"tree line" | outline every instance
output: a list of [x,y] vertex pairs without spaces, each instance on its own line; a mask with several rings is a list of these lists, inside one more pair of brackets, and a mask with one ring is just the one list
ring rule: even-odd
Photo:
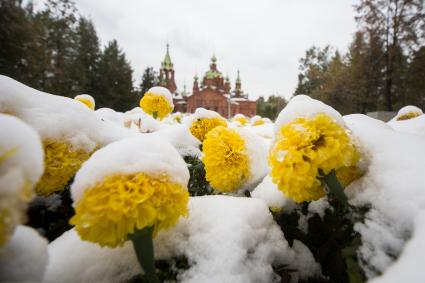
[[318,99],[334,107],[344,114],[353,113],[363,113],[380,110],[393,111],[405,105],[412,104],[425,109],[425,12],[422,0],[360,0],[358,4],[354,6],[358,28],[346,53],[342,54],[330,46],[320,47],[314,46],[307,50],[304,57],[300,59],[300,72],[298,76],[298,84],[293,95],[305,94]]
[[108,107],[120,111],[130,110],[137,105],[144,92],[156,83],[156,75],[152,67],[146,68],[139,87],[133,87],[133,71],[125,54],[116,40],[110,41],[102,48],[93,23],[90,19],[79,15],[75,3],[71,0],[47,0],[43,9],[36,11],[34,2],[18,0],[0,0],[0,74],[9,76],[34,88],[51,93],[69,97],[73,97],[78,94],[87,93],[93,96],[96,101],[97,108]]

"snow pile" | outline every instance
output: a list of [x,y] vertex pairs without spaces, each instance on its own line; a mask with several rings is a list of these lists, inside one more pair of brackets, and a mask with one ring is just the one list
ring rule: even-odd
[[[349,195],[351,203],[358,207],[371,206],[364,222],[356,224],[355,228],[362,236],[363,244],[360,249],[360,255],[366,274],[369,278],[385,271],[383,278],[374,280],[373,282],[423,282],[421,263],[419,259],[425,252],[425,246],[423,242],[425,206],[425,179],[422,172],[425,167],[425,137],[421,136],[395,132],[385,123],[360,114],[344,116],[345,122],[362,147],[368,160],[369,166],[365,176],[348,187],[346,191]],[[394,262],[394,258],[400,254],[399,258]],[[406,250],[402,250],[407,242]],[[415,251],[411,252],[414,246]]]
[[95,113],[80,102],[70,98],[48,94],[29,87],[5,76],[0,76],[0,112],[10,114],[18,117],[33,127],[40,135],[43,140],[57,140],[61,141],[65,140],[69,142],[76,148],[83,149],[87,152],[93,151],[96,147],[105,145],[111,142],[131,135],[131,131],[121,128],[108,127],[109,123],[105,123],[98,119]]
[[266,123],[261,125],[255,126],[247,126],[247,128],[251,131],[264,138],[270,141],[273,140],[274,136],[274,124],[272,123]]
[[[265,203],[261,200],[250,198],[241,198],[220,196],[191,197],[189,217],[180,219],[179,224],[170,230],[159,234],[155,241],[155,259],[165,259],[184,255],[188,260],[190,267],[187,271],[179,271],[178,281],[186,283],[193,282],[213,283],[218,282],[229,283],[280,282],[272,269],[272,265],[280,265],[287,264],[292,269],[301,270],[293,277],[303,279],[320,274],[320,268],[315,262],[311,254],[305,246],[295,240],[293,248],[289,247],[280,229],[275,223]],[[73,229],[60,237],[49,245],[49,255],[50,259],[44,282],[104,282],[122,282],[138,275],[140,271],[131,243],[127,242],[122,248],[111,249],[107,248],[101,248],[97,245],[81,241]]]
[[173,182],[186,187],[189,180],[189,174],[187,166],[174,147],[166,141],[150,135],[145,135],[141,137],[130,138],[115,142],[95,152],[81,167],[77,173],[71,188],[71,193],[75,205],[81,198],[85,189],[93,187],[98,182],[108,176],[121,173],[126,174],[136,173],[140,172],[156,174],[159,172],[166,174],[172,178]]
[[259,185],[255,188],[251,194],[252,197],[261,199],[265,201],[270,209],[274,211],[279,211],[285,208],[285,211],[289,211],[296,204],[290,199],[285,197],[284,193],[279,190],[278,189],[277,185],[273,183],[270,176],[266,176]]
[[41,282],[48,262],[47,241],[43,238],[32,228],[24,226],[18,226],[15,231],[12,238],[4,247],[0,248],[0,282]]
[[420,116],[413,118],[405,120],[399,120],[401,121],[394,120],[394,119],[389,122],[388,121],[388,125],[392,127],[395,131],[404,133],[415,134],[425,136],[425,115],[420,115]]
[[120,112],[116,112],[115,110],[108,108],[100,108],[95,111],[96,116],[101,120],[104,121],[108,121],[114,123],[118,125],[123,126],[124,120],[124,113]]
[[150,115],[147,114],[140,109],[142,111],[140,112],[132,111],[125,113],[124,120],[124,127],[129,128],[141,133],[149,133],[154,132],[158,130],[161,124],[161,122],[155,119]]
[[0,194],[4,199],[4,194],[8,192],[14,194],[19,194],[18,190],[22,189],[27,181],[32,187],[40,178],[44,169],[44,154],[40,138],[36,131],[26,124],[17,118],[9,115],[0,114],[0,143]]
[[176,124],[172,126],[162,125],[158,132],[152,134],[153,136],[157,136],[166,140],[173,145],[176,150],[178,151],[181,156],[192,156],[201,157],[201,152],[199,149],[200,141],[194,137],[191,133],[189,129],[186,125]]

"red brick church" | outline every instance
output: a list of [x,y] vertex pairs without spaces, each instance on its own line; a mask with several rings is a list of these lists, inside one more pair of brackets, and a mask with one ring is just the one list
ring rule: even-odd
[[229,77],[223,78],[222,74],[217,68],[215,55],[211,59],[210,68],[205,74],[200,84],[196,75],[194,78],[193,87],[191,96],[186,90],[186,85],[181,93],[178,92],[174,77],[175,73],[169,52],[169,46],[167,43],[167,49],[165,57],[161,64],[159,80],[159,85],[168,88],[173,95],[173,100],[175,107],[174,112],[193,113],[197,108],[201,107],[218,112],[224,117],[230,117],[240,113],[248,116],[252,116],[256,115],[256,102],[248,99],[248,95],[244,93],[241,87],[241,81],[239,71],[238,72],[235,87],[232,91]]

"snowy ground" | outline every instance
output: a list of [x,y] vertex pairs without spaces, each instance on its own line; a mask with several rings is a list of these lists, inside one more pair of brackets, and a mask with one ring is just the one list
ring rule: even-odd
[[[365,275],[374,283],[423,282],[421,257],[425,252],[425,115],[406,120],[383,122],[358,114],[343,116],[327,105],[314,103],[308,98],[300,97],[288,105],[276,124],[266,120],[258,126],[249,121],[244,125],[237,121],[229,122],[229,127],[240,128],[261,140],[261,144],[269,146],[273,142],[275,130],[295,117],[326,113],[349,130],[362,155],[361,164],[365,171],[364,175],[346,189],[350,204],[357,207],[369,207],[365,221],[355,224],[355,230],[361,234],[362,244],[358,252]],[[252,198],[224,195],[191,197],[189,203],[189,216],[181,219],[175,227],[159,234],[155,241],[155,257],[160,260],[184,256],[188,260],[190,268],[179,272],[178,280],[182,282],[279,282],[271,266],[286,265],[293,270],[292,283],[321,275],[321,268],[305,245],[296,240],[291,248],[269,211],[290,211],[296,205],[282,193],[266,174],[264,166],[253,166],[249,168],[256,177]],[[42,139],[67,140],[73,147],[91,151],[119,142],[128,150],[116,148],[114,154],[101,161],[95,153],[81,168],[97,167],[80,174],[76,181],[84,177],[85,186],[108,174],[111,163],[115,159],[114,168],[123,168],[122,172],[129,170],[156,171],[163,168],[180,182],[187,179],[186,173],[172,167],[174,161],[165,156],[171,147],[176,157],[189,155],[201,157],[200,143],[189,131],[190,122],[199,118],[200,114],[184,117],[182,125],[171,115],[162,121],[156,120],[139,108],[123,113],[104,108],[93,111],[77,101],[36,91],[5,77],[0,77],[0,112],[15,116],[36,130]],[[82,241],[74,230],[70,230],[49,244],[32,229],[18,225],[11,240],[0,249],[0,281],[71,282],[125,282],[141,272],[130,241],[120,248],[102,248],[94,243]],[[127,141],[135,137],[161,141],[151,148],[157,152],[162,150],[165,158],[156,162],[137,159],[129,150],[134,145]],[[328,203],[323,199],[309,204],[309,211],[321,214]],[[8,184],[6,179],[1,179],[10,169],[0,167],[0,194]],[[161,149],[161,143],[168,144]]]

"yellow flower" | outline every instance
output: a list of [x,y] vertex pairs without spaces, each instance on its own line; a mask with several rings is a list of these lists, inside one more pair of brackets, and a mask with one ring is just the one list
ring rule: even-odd
[[186,216],[188,212],[187,206],[189,198],[187,190],[181,185],[170,182],[166,175],[156,176],[149,176],[144,173],[126,174],[120,174],[109,176],[85,191],[83,196],[75,206],[76,213],[70,221],[82,239],[97,243],[102,246],[116,247],[121,246],[136,229],[140,230],[146,227],[154,226],[154,236],[161,230],[170,228],[176,224],[180,216]]
[[215,128],[208,133],[203,143],[203,150],[204,156],[201,158],[205,166],[207,181],[216,189],[223,192],[231,192],[240,188],[250,176],[249,158],[246,152],[246,145],[244,139],[233,129],[231,129],[221,126]]
[[44,173],[36,187],[36,193],[40,195],[45,196],[52,194],[54,192],[63,190],[64,188],[81,166],[83,162],[89,158],[91,153],[89,153],[81,149],[74,150],[67,142],[47,140],[43,142],[45,157],[45,169]]
[[257,126],[265,124],[264,120],[260,118],[261,119],[255,119],[257,120],[253,121],[253,124],[251,125],[256,126]]
[[158,94],[147,92],[140,101],[140,106],[143,110],[145,112],[153,116],[155,112],[157,116],[157,117],[161,119],[165,118],[168,114],[172,112],[173,108],[173,107],[165,97],[161,95],[156,95]]
[[407,120],[417,117],[421,115],[421,113],[417,112],[409,112],[403,115],[400,115],[397,119],[397,121],[406,120]]
[[323,182],[317,178],[320,168],[326,175],[333,170],[341,170],[345,167],[350,167],[355,166],[358,162],[360,157],[358,152],[351,142],[346,130],[335,122],[330,116],[320,113],[310,119],[302,118],[298,118],[283,126],[278,133],[276,137],[276,141],[272,147],[269,154],[269,162],[271,169],[270,175],[273,181],[286,196],[298,202],[317,200],[325,195],[324,186]]
[[178,123],[181,123],[182,117],[183,116],[179,113],[177,113],[173,116],[173,120]]
[[223,118],[219,117],[214,117],[216,118],[201,118],[193,122],[192,123],[190,129],[192,135],[202,142],[203,142],[205,138],[207,133],[213,129],[219,126],[222,126],[226,127],[227,123]]
[[239,114],[235,115],[232,119],[232,121],[236,122],[240,122],[241,125],[245,125],[248,121],[246,117],[242,114]]
[[85,94],[81,95],[77,95],[74,99],[82,103],[88,107],[89,109],[94,110],[95,108],[95,102],[93,97],[89,95]]

